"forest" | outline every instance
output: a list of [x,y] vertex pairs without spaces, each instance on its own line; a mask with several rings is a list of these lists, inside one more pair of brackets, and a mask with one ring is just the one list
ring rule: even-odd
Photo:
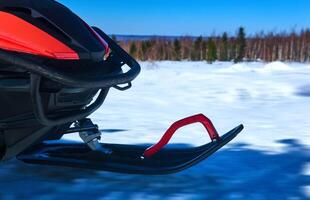
[[262,32],[247,36],[246,31],[242,26],[237,30],[235,35],[229,35],[225,32],[220,35],[213,35],[209,37],[199,36],[200,37],[184,36],[177,37],[173,39],[169,38],[152,36],[148,39],[142,39],[120,40],[115,36],[112,37],[126,50],[137,59],[142,61],[149,60],[181,60],[200,61],[205,60],[211,63],[216,60],[221,61],[232,61],[236,62],[245,61],[255,61],[259,60],[266,61],[273,61],[306,62],[310,62],[310,29],[303,29],[299,31],[281,32],[275,33],[271,32],[267,33]]

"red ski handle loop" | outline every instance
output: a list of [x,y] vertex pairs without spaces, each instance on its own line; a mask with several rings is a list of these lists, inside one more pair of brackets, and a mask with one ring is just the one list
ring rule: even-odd
[[217,132],[213,124],[209,118],[202,114],[198,114],[193,116],[182,119],[173,123],[168,129],[157,144],[155,144],[144,151],[143,156],[145,158],[153,156],[155,154],[167,145],[177,130],[185,126],[196,123],[201,123],[206,129],[212,141],[221,139]]

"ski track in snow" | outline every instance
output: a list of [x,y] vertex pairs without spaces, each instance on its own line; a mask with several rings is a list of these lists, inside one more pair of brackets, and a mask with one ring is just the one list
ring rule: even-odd
[[[202,62],[182,62],[163,61],[159,62],[141,62],[142,74],[133,82],[133,86],[130,90],[123,92],[112,89],[102,107],[90,117],[103,131],[102,141],[108,143],[155,143],[170,125],[177,120],[198,113],[203,113],[212,119],[220,134],[223,134],[241,123],[245,125],[245,130],[225,148],[197,166],[178,174],[165,176],[145,176],[127,175],[50,167],[42,167],[26,165],[16,161],[11,161],[0,169],[0,198],[9,199],[15,197],[30,197],[43,199],[58,198],[74,193],[73,197],[86,197],[98,199],[236,199],[310,199],[310,64],[273,62],[269,63],[256,62],[235,64],[228,62],[217,62],[213,64]],[[202,126],[194,125],[179,130],[171,142],[175,143],[189,143],[196,146],[210,141]],[[76,134],[67,136],[64,139],[80,141]]]

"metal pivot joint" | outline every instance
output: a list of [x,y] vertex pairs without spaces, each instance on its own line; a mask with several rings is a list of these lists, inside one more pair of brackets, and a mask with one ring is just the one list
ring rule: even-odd
[[99,130],[97,125],[92,123],[91,119],[87,118],[84,119],[80,120],[79,120],[74,123],[74,127],[67,130],[65,133],[66,134],[77,132],[78,132],[80,137],[85,144],[93,151],[99,151],[103,153],[110,154],[113,152],[109,149],[105,148],[100,144],[101,134],[100,130]]
[[95,128],[88,130],[83,130],[79,131],[79,135],[82,140],[88,145],[90,149],[95,151],[99,149],[100,145],[99,141],[101,138],[101,134],[99,130],[97,125],[94,125],[90,119],[86,118],[87,119],[80,120],[74,124],[76,125],[74,126],[83,127],[81,128],[90,127],[95,127]]

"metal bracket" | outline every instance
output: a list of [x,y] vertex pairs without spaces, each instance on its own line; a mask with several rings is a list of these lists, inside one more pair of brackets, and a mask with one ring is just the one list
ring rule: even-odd
[[117,85],[113,86],[114,88],[118,90],[123,91],[130,89],[132,87],[132,83],[130,82],[128,82],[127,85],[123,86]]
[[76,127],[72,128],[77,132],[79,132],[79,135],[81,139],[86,143],[91,150],[95,151],[99,151],[103,152],[107,154],[111,154],[112,152],[111,150],[103,147],[102,146],[99,141],[101,138],[101,133],[98,129],[98,126],[94,124],[93,123],[90,119],[86,118],[85,119],[77,121],[74,125]]

